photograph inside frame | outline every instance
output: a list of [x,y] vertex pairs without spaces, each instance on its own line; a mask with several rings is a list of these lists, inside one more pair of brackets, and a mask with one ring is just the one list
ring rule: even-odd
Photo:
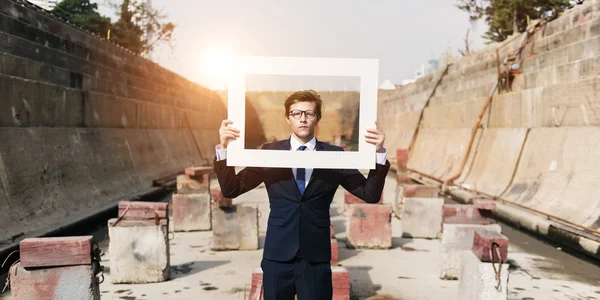
[[290,140],[293,127],[300,132],[304,130],[308,132],[313,131],[317,142],[322,142],[341,147],[345,151],[358,152],[360,104],[360,76],[315,76],[293,75],[258,75],[250,74],[246,75],[245,112],[245,131],[244,149],[261,149],[265,144]]

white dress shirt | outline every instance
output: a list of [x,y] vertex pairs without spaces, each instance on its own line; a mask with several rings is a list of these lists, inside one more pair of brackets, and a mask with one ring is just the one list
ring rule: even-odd
[[[299,147],[303,145],[308,148],[303,151],[315,151],[316,145],[316,138],[314,137],[308,142],[304,145],[293,136],[290,136],[291,151],[298,151]],[[225,160],[227,157],[227,149],[221,149],[220,143],[216,147],[216,151],[217,161]],[[382,153],[376,152],[376,160],[377,164],[384,165],[386,164],[387,152],[384,147]],[[310,180],[313,170],[312,168],[305,168],[305,187],[307,186]],[[291,168],[295,179],[297,172],[297,168]]]

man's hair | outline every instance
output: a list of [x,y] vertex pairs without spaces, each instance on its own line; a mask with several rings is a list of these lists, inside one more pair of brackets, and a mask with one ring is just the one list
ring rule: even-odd
[[286,118],[289,116],[291,104],[292,105],[299,102],[312,102],[316,104],[315,109],[317,116],[317,120],[320,120],[322,115],[322,110],[323,102],[320,96],[316,91],[312,90],[305,90],[303,91],[299,91],[294,93],[287,98],[285,102],[285,110],[286,110],[285,114]]

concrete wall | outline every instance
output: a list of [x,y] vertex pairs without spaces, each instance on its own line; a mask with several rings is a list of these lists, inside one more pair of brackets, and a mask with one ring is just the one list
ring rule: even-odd
[[0,247],[8,242],[6,238],[22,233],[26,235],[60,226],[74,216],[89,212],[119,200],[128,199],[151,188],[152,180],[178,172],[190,165],[211,164],[214,156],[214,145],[218,143],[218,128],[221,120],[226,117],[226,107],[218,95],[124,49],[64,23],[45,12],[37,9],[23,0],[0,0]]
[[[464,58],[451,65],[425,111],[422,122],[417,125],[418,117],[443,70],[420,79],[416,83],[380,94],[380,118],[384,123],[387,134],[387,144],[392,150],[410,147],[410,138],[418,125],[420,129],[409,159],[409,167],[443,181],[459,174],[455,184],[465,188],[501,198],[594,230],[600,229],[600,195],[596,191],[600,177],[599,165],[600,121],[599,79],[600,69],[600,1],[587,1],[549,24],[525,47],[518,60],[523,73],[515,78],[510,91],[496,91],[474,137],[472,152],[466,153],[473,128],[498,75],[496,49],[499,49],[501,61],[521,44],[522,36],[516,36],[501,44],[492,45],[472,56]],[[464,172],[458,173],[464,156],[469,155]]]

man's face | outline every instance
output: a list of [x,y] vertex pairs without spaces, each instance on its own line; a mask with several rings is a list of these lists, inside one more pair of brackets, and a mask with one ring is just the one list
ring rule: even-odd
[[[312,102],[298,102],[290,106],[290,110],[288,115],[286,119],[290,127],[293,134],[297,137],[301,139],[311,139],[314,135],[315,127],[318,123],[318,117],[316,114],[316,103]],[[306,113],[301,113],[297,120],[292,114],[300,112],[303,111]],[[313,119],[309,114],[314,114]]]

